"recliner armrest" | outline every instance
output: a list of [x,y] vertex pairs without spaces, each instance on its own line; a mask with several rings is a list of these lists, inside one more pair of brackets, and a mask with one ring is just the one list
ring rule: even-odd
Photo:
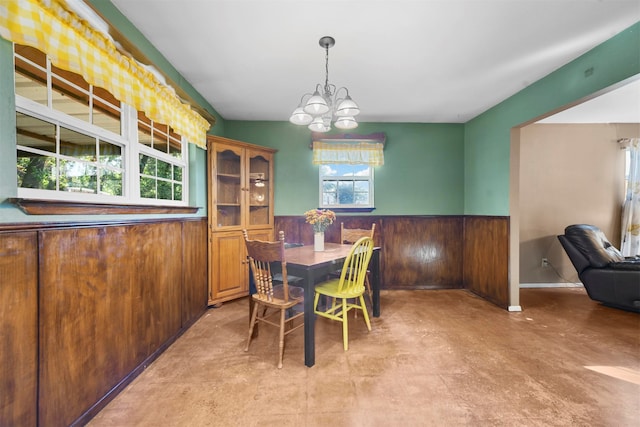
[[[618,262],[613,262],[609,264],[609,267],[613,269],[620,270],[635,270],[640,271],[640,259],[629,259],[631,260],[627,260]],[[639,279],[640,281],[640,276]]]

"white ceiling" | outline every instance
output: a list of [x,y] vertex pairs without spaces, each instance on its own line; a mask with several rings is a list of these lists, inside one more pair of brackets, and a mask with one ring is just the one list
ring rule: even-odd
[[330,35],[336,39],[336,45],[329,50],[329,83],[346,87],[361,109],[359,122],[465,122],[567,63],[640,20],[640,0],[393,0],[110,0],[126,16],[225,119],[286,121],[304,93],[312,91],[317,83],[324,83],[324,50],[317,44],[321,36]]

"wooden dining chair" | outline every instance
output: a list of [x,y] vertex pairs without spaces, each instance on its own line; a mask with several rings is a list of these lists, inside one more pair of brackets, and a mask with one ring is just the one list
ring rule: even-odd
[[[279,241],[273,242],[250,240],[246,230],[243,230],[248,257],[256,288],[256,292],[251,296],[254,306],[252,311],[248,338],[245,351],[248,351],[252,338],[254,327],[258,321],[279,328],[279,345],[278,368],[282,368],[284,348],[284,337],[304,325],[303,321],[294,326],[295,320],[302,317],[305,312],[301,311],[296,313],[293,308],[304,301],[304,289],[297,287],[290,287],[288,281],[285,254],[284,232],[279,231]],[[271,269],[271,263],[280,263],[281,267],[282,285],[274,285]],[[279,320],[273,318],[279,314]]]
[[[361,237],[352,247],[345,260],[340,277],[336,279],[330,279],[324,282],[316,284],[314,300],[314,313],[323,317],[342,322],[343,328],[343,342],[344,350],[348,351],[348,311],[353,310],[361,310],[368,330],[372,330],[366,305],[363,297],[365,289],[364,283],[368,266],[373,250],[373,239],[369,237]],[[332,299],[332,303],[321,309],[319,303],[321,295]]]
[[[357,241],[362,237],[369,237],[373,240],[374,236],[376,224],[374,223],[372,224],[371,229],[361,229],[357,228],[353,229],[349,229],[344,227],[344,223],[341,223],[340,244],[353,244]],[[367,273],[365,279],[365,286],[367,294],[369,297],[370,301],[372,301],[372,291],[369,277],[370,273],[367,269]],[[340,270],[334,273],[338,278],[341,272]]]

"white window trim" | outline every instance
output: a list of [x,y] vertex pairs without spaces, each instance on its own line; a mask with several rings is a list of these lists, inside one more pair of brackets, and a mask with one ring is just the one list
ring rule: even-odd
[[[375,175],[373,166],[368,166],[370,171],[370,177],[357,179],[359,178],[353,176],[333,175],[326,175],[322,173],[322,164],[319,168],[319,207],[325,209],[375,209],[374,192],[374,175]],[[343,179],[341,180],[357,181],[367,181],[369,185],[369,204],[338,204],[332,205],[323,203],[323,187],[324,181],[333,180],[340,180],[348,177],[348,179]]]
[[[189,206],[189,188],[188,184],[189,174],[188,145],[185,138],[181,137],[181,157],[176,157],[138,143],[138,127],[137,110],[121,102],[121,136],[86,121],[75,118],[55,109],[51,108],[52,99],[51,72],[50,61],[47,59],[47,91],[48,95],[47,106],[24,97],[15,93],[16,111],[45,121],[58,124],[68,129],[93,136],[122,147],[123,165],[123,196],[113,196],[101,194],[67,192],[63,191],[26,188],[17,187],[17,198],[116,204],[157,205],[168,206]],[[140,152],[163,161],[183,168],[182,179],[182,201],[140,197],[140,185],[139,157]],[[42,153],[46,155],[51,155],[50,151]],[[55,153],[56,158],[62,158],[59,154]],[[93,110],[89,107],[90,116]]]

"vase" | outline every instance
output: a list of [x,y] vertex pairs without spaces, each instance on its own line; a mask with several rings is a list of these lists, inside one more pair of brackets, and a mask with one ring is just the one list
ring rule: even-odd
[[314,235],[314,251],[324,251],[324,232],[315,232]]

